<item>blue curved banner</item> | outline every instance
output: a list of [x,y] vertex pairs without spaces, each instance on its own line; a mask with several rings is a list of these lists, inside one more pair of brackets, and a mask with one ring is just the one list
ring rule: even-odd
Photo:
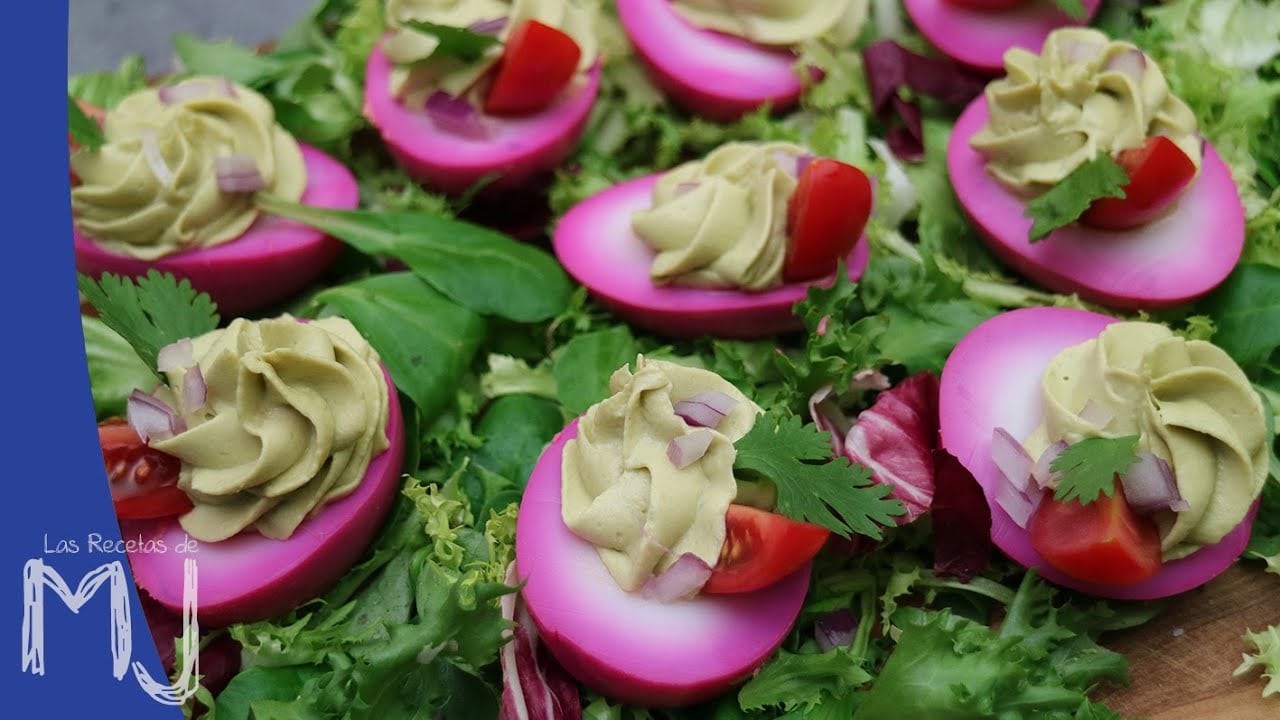
[[5,180],[0,182],[8,257],[2,291],[7,343],[2,358],[8,409],[6,416],[3,571],[6,577],[3,612],[11,640],[5,685],[11,698],[5,717],[97,717],[170,720],[180,717],[132,583],[124,543],[114,516],[97,439],[80,324],[72,247],[66,138],[67,2],[50,1],[24,4],[12,14],[6,41],[0,48],[7,75],[7,104],[0,121],[7,147]]

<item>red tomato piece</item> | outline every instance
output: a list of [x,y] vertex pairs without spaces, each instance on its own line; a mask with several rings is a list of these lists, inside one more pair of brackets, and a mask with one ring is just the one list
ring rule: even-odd
[[181,462],[176,458],[147,446],[130,426],[122,419],[111,419],[99,424],[99,439],[117,517],[121,519],[136,519],[166,517],[184,513],[193,507],[191,500],[177,485]]
[[766,587],[788,576],[814,557],[823,546],[830,533],[828,529],[812,524],[795,521],[781,515],[743,505],[730,504],[726,518],[726,539],[719,558],[710,578],[703,588],[705,593],[746,593]]
[[1158,572],[1162,563],[1161,545],[1157,527],[1151,519],[1135,515],[1118,486],[1111,498],[1103,494],[1087,506],[1076,502],[1059,502],[1047,494],[1029,520],[1028,529],[1032,546],[1052,567],[1074,578],[1085,581],[1111,585],[1128,585],[1147,580]]
[[1010,10],[1021,6],[1027,4],[1028,0],[949,0],[953,4],[973,10],[992,12],[1001,12]]
[[1080,218],[1086,225],[1107,230],[1125,230],[1143,225],[1159,217],[1183,191],[1196,175],[1196,165],[1173,141],[1164,136],[1149,137],[1143,147],[1121,151],[1115,159],[1124,169],[1130,180],[1124,187],[1125,198],[1098,198]]
[[836,270],[838,262],[850,253],[861,235],[871,212],[872,190],[868,177],[856,167],[828,158],[816,158],[807,165],[800,175],[797,187],[788,204],[787,223],[789,240],[783,270],[784,282],[811,280],[827,276]]
[[581,56],[581,49],[571,36],[558,29],[534,20],[522,22],[509,36],[486,97],[484,107],[485,112],[497,115],[524,115],[543,110],[567,87],[576,72]]

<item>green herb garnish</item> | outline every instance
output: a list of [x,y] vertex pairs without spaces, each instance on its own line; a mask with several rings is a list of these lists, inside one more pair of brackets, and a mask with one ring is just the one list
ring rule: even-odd
[[1115,438],[1087,438],[1070,446],[1054,459],[1050,466],[1051,471],[1061,475],[1055,494],[1055,499],[1062,502],[1078,501],[1083,506],[1096,500],[1100,493],[1112,498],[1115,491],[1115,477],[1124,474],[1137,460],[1138,435]]
[[1130,181],[1124,169],[1108,155],[1100,154],[1092,160],[1081,165],[1046,192],[1027,203],[1026,216],[1034,220],[1028,240],[1033,243],[1043,239],[1053,231],[1078,220],[1094,201],[1101,198],[1125,198],[1123,187]]
[[1065,13],[1069,17],[1075,20],[1083,20],[1086,16],[1086,9],[1083,4],[1082,0],[1054,0],[1055,5]]
[[102,322],[126,340],[149,369],[157,373],[157,355],[162,348],[176,341],[201,335],[217,328],[220,320],[215,304],[207,294],[196,291],[186,279],[179,280],[153,269],[144,277],[134,279],[105,274],[96,280],[82,274],[78,276],[79,289],[97,311]]
[[494,36],[475,32],[467,29],[423,21],[409,21],[404,23],[406,28],[435,37],[440,42],[429,57],[448,56],[470,63],[479,60],[490,47],[499,44],[499,40]]
[[828,438],[812,426],[801,426],[799,418],[764,415],[758,419],[751,431],[736,442],[735,470],[758,474],[771,480],[777,488],[777,512],[794,519],[823,526],[846,538],[855,533],[879,540],[882,536],[881,526],[891,524],[894,517],[904,513],[902,502],[889,498],[891,487],[873,482],[869,470],[844,458],[830,460],[831,450]]
[[98,123],[86,115],[72,96],[68,93],[68,129],[72,139],[77,144],[90,150],[98,150],[105,142],[105,137]]

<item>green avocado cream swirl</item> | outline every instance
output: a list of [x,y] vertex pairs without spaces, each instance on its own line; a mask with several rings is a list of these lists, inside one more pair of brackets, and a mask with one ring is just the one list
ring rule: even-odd
[[[325,504],[351,494],[361,484],[371,459],[388,446],[385,430],[388,417],[388,391],[377,353],[345,318],[331,317],[303,323],[287,315],[259,321],[236,319],[228,326],[193,339],[194,358],[207,384],[207,400],[201,408],[184,408],[182,393],[167,393],[165,398],[186,421],[187,429],[167,440],[151,442],[151,446],[181,459],[179,485],[196,507],[179,518],[184,531],[199,541],[224,541],[251,526],[266,538],[287,539],[309,515]],[[186,369],[169,371],[169,386],[181,388]]]
[[[736,455],[733,444],[751,429],[761,409],[714,372],[638,357],[635,372],[624,366],[610,377],[611,396],[589,409],[578,423],[577,436],[565,445],[562,457],[562,518],[569,529],[594,545],[616,583],[628,592],[640,589],[647,579],[666,570],[679,557],[690,552],[714,568],[725,539],[725,516],[737,490],[732,468]],[[674,412],[673,404],[707,391],[720,391],[739,402],[711,433],[712,441],[704,456],[679,470],[668,457],[668,447],[673,439],[696,431]]]
[[632,227],[637,236],[656,253],[649,271],[654,284],[715,288],[735,288],[758,291],[777,286],[781,281],[787,246],[787,206],[797,186],[795,159],[810,152],[804,148],[790,143],[729,143],[713,151],[703,160],[688,162],[664,174],[654,186],[651,207],[632,214]]
[[480,60],[469,64],[452,57],[431,57],[439,45],[437,38],[405,26],[407,21],[421,21],[441,25],[464,28],[483,22],[508,19],[497,37],[504,42],[512,31],[526,20],[536,20],[565,32],[577,43],[581,51],[580,70],[586,70],[595,62],[598,53],[595,27],[599,0],[388,0],[385,12],[388,27],[393,33],[383,44],[383,51],[395,66],[390,75],[390,94],[408,107],[421,107],[432,91],[441,90],[457,97],[466,95],[476,88],[481,78],[496,64],[502,53],[502,45],[491,46]]
[[1100,153],[1113,156],[1122,150],[1141,147],[1148,138],[1163,134],[1173,141],[1198,167],[1202,158],[1195,115],[1184,102],[1172,94],[1158,65],[1131,43],[1111,40],[1099,30],[1072,27],[1056,30],[1046,39],[1040,56],[1016,47],[1004,54],[1006,76],[988,84],[985,94],[990,120],[969,142],[987,160],[987,170],[1007,188],[1024,195],[1033,195],[1048,189]]
[[762,45],[788,46],[824,36],[842,45],[853,41],[860,33],[868,15],[869,0],[750,0],[746,2],[733,2],[725,0],[676,0],[671,5],[679,15],[695,26],[737,36]]
[[[223,193],[217,184],[216,159],[222,156],[247,155],[253,158],[265,184],[263,191],[291,201],[300,200],[307,183],[307,171],[297,142],[275,122],[274,108],[261,94],[240,85],[230,85],[220,78],[200,77],[187,80],[175,89],[185,98],[167,105],[158,89],[145,89],[127,97],[108,113],[103,127],[106,143],[96,151],[78,150],[71,157],[71,167],[82,183],[71,191],[73,218],[82,231],[108,250],[149,261],[180,251],[213,246],[239,238],[260,216],[251,193]],[[169,169],[157,175],[156,166]]]
[[[1156,514],[1165,560],[1176,559],[1220,541],[1242,521],[1263,487],[1269,471],[1268,432],[1262,402],[1242,371],[1224,351],[1209,342],[1183,339],[1162,325],[1143,322],[1119,322],[1108,326],[1098,337],[1062,351],[1050,362],[1043,374],[1044,422],[1025,443],[1033,458],[1058,439],[1070,444],[1087,437],[1139,436],[1139,448],[1169,462],[1179,491],[1190,508],[1181,512],[1162,511]],[[1085,418],[1103,418],[1111,416],[1103,426],[1093,424]],[[1092,412],[1082,412],[1088,403]]]

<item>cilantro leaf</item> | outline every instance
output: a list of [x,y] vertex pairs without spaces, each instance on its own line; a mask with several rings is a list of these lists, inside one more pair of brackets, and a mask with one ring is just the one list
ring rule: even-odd
[[102,322],[126,340],[148,368],[164,379],[157,369],[157,353],[165,346],[182,339],[198,336],[217,328],[220,319],[215,304],[207,294],[195,290],[187,279],[177,280],[172,275],[151,269],[145,277],[133,279],[104,274],[96,281],[82,274],[78,276],[79,289],[97,311]]
[[407,28],[437,38],[439,44],[432,53],[431,57],[444,55],[456,58],[465,62],[475,62],[483,56],[486,50],[500,42],[496,37],[462,28],[423,21],[414,20],[403,23]]
[[900,501],[889,498],[891,487],[872,482],[869,470],[844,458],[829,461],[831,450],[828,438],[811,426],[801,426],[799,418],[766,415],[759,418],[750,432],[736,443],[735,470],[758,474],[771,480],[777,488],[777,511],[793,519],[821,525],[846,538],[855,533],[879,540],[882,536],[881,525],[890,525],[894,516],[903,514],[904,508]]
[[1101,154],[1092,160],[1080,166],[1042,195],[1028,202],[1025,215],[1034,220],[1028,240],[1033,243],[1042,240],[1053,231],[1077,220],[1089,207],[1094,200],[1107,197],[1114,198],[1125,198],[1123,187],[1130,180],[1124,169],[1109,156]]
[[73,97],[68,93],[68,130],[74,143],[92,150],[98,150],[105,142],[105,138],[101,128],[97,122],[87,116]]
[[1137,435],[1114,438],[1086,438],[1066,448],[1051,464],[1051,471],[1062,474],[1054,498],[1062,502],[1078,501],[1083,506],[1096,500],[1100,493],[1112,497],[1115,491],[1115,476],[1124,474],[1137,460]]
[[1060,10],[1069,17],[1075,20],[1083,20],[1086,16],[1086,10],[1081,0],[1053,0]]

